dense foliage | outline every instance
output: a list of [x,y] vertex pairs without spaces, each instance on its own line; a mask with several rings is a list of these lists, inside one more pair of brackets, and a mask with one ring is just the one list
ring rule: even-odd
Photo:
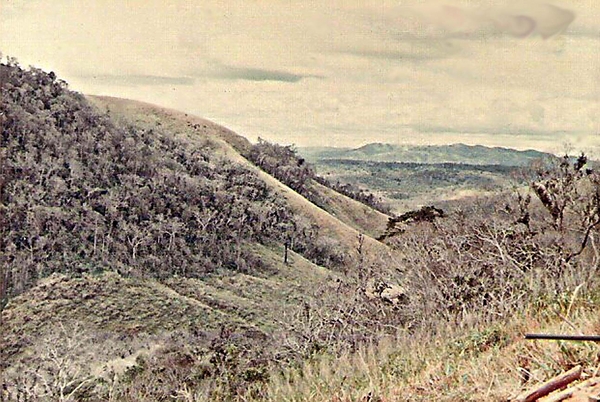
[[531,168],[533,179],[528,193],[518,192],[512,197],[500,196],[468,204],[441,219],[404,227],[397,235],[386,240],[405,252],[406,264],[414,268],[406,272],[404,279],[408,287],[413,290],[410,306],[405,306],[407,314],[417,317],[435,317],[431,325],[440,320],[464,321],[477,316],[491,318],[509,316],[516,311],[522,311],[532,305],[543,308],[560,299],[578,286],[583,286],[590,292],[596,292],[599,284],[600,256],[597,243],[600,224],[600,173],[585,167],[588,159],[583,155],[574,160],[567,156],[550,164],[545,162]]
[[277,196],[254,173],[215,154],[210,139],[197,147],[180,140],[159,126],[145,130],[123,123],[117,123],[106,114],[100,114],[80,95],[68,89],[66,83],[38,69],[23,70],[14,61],[2,67],[5,74],[0,105],[2,158],[1,163],[0,204],[2,224],[0,228],[0,259],[9,294],[20,292],[36,280],[53,272],[85,272],[106,269],[161,278],[173,275],[198,276],[223,268],[240,271],[261,269],[261,262],[246,250],[249,243],[282,243],[293,235],[295,248],[312,259],[326,263],[330,261],[315,245],[316,229],[304,226]]

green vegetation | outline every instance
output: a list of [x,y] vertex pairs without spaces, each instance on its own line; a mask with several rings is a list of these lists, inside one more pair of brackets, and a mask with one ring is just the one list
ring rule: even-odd
[[318,229],[307,230],[279,197],[253,172],[215,154],[215,144],[209,139],[189,145],[159,126],[141,129],[125,123],[115,123],[109,116],[98,113],[82,96],[68,90],[65,84],[39,70],[24,71],[15,65],[9,65],[11,72],[2,89],[2,140],[3,158],[2,213],[3,263],[9,273],[7,295],[20,293],[37,280],[54,272],[84,273],[110,269],[122,273],[165,278],[175,275],[198,277],[222,268],[240,272],[268,270],[246,250],[251,243],[282,244],[288,238],[294,238],[294,249],[321,263],[338,261],[312,248],[318,235]]
[[[69,90],[64,82],[37,69],[24,70],[12,60],[1,67],[0,254],[2,305],[1,347],[2,395],[3,400],[116,401],[183,400],[359,401],[364,400],[505,400],[516,391],[581,361],[598,364],[593,347],[562,345],[546,349],[517,341],[523,331],[566,324],[594,332],[600,328],[596,312],[600,304],[600,256],[597,245],[600,223],[600,174],[588,168],[585,156],[550,160],[525,172],[531,188],[456,203],[451,211],[429,206],[391,218],[335,190],[372,205],[366,192],[324,182],[292,149],[261,141],[254,146],[226,129],[184,114],[134,102],[107,98],[88,99]],[[452,180],[506,177],[512,169],[499,166],[439,165],[435,174],[425,173],[432,167],[406,165],[439,187]],[[333,161],[358,169],[402,170],[402,164],[389,162]],[[398,188],[387,180],[380,185]]]
[[518,166],[524,167],[537,160],[541,159],[554,158],[549,154],[533,150],[520,151],[512,149],[495,147],[473,146],[458,144],[439,146],[414,146],[372,143],[355,149],[339,148],[302,148],[299,152],[311,162],[318,162],[324,160],[336,159],[360,161],[383,162],[398,162],[424,164],[449,164]]
[[333,183],[337,183],[336,189],[348,186],[367,189],[378,196],[389,210],[399,213],[429,204],[443,205],[459,199],[488,195],[525,185],[532,179],[527,165],[536,162],[557,160],[553,155],[531,150],[525,151],[458,144],[445,146],[405,146],[386,144],[369,144],[356,149],[320,148],[304,148],[299,151],[314,167],[317,173]]

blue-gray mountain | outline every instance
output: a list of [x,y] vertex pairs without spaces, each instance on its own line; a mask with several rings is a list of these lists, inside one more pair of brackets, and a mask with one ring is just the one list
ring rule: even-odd
[[476,165],[526,166],[533,161],[542,158],[550,158],[554,155],[534,150],[521,151],[513,149],[498,147],[487,147],[479,145],[472,146],[463,144],[458,144],[435,146],[417,146],[371,143],[355,149],[328,147],[315,147],[299,148],[299,152],[310,162],[316,162],[327,159],[339,159],[381,162],[401,162],[434,164],[445,163],[458,163]]

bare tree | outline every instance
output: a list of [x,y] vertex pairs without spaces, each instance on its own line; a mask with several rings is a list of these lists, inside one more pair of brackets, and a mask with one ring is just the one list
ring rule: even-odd
[[36,400],[47,399],[65,402],[79,400],[84,393],[95,387],[95,378],[91,375],[89,363],[91,350],[90,349],[91,342],[89,333],[81,323],[70,323],[66,324],[61,322],[51,328],[43,335],[38,343],[39,351],[35,356],[31,357],[32,361],[13,366],[6,372],[3,380],[5,392],[8,400]]

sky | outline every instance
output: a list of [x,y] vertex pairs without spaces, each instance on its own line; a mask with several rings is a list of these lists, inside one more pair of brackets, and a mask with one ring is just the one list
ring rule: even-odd
[[259,137],[284,144],[356,147],[372,142],[419,145],[461,143],[526,149],[531,148],[558,153],[583,151],[600,155],[600,3],[596,0],[545,1],[467,0],[462,1],[370,0],[200,0],[196,1],[160,0],[0,0],[0,52],[18,59],[22,66],[32,65],[56,73],[78,92],[136,99],[188,112],[217,122],[254,141]]

